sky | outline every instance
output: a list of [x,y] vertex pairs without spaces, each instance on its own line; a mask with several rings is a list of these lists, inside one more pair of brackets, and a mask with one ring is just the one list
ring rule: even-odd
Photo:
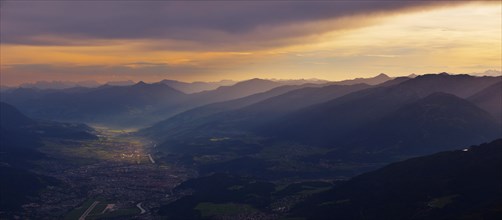
[[431,1],[427,0],[321,1],[86,1],[7,1],[0,1],[0,84],[11,86],[33,81],[75,81],[94,80],[99,82],[127,80],[152,82],[167,79],[186,81],[218,81],[223,79],[242,80],[253,78],[265,78],[288,79],[311,78],[338,80],[360,77],[370,77],[383,72],[391,76],[442,72],[459,73],[483,72],[488,69],[502,70],[502,1]]

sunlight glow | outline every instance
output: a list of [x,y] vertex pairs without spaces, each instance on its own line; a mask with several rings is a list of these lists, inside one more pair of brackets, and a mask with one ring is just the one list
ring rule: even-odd
[[[217,80],[225,78],[239,80],[256,77],[267,78],[320,78],[332,80],[371,76],[382,72],[392,75],[406,75],[412,73],[442,72],[465,73],[479,72],[488,69],[501,70],[502,48],[502,15],[501,2],[487,3],[473,3],[452,7],[447,7],[396,14],[353,18],[345,20],[364,19],[378,22],[367,22],[366,26],[353,29],[339,29],[323,34],[314,34],[292,44],[276,47],[239,50],[224,50],[218,51],[202,48],[198,50],[168,49],[158,48],[164,43],[176,44],[176,42],[146,39],[126,40],[88,40],[87,45],[35,46],[8,44],[2,44],[1,56],[2,84],[15,84],[27,81],[42,80],[53,76],[67,80],[81,80],[96,78],[96,74],[108,74],[111,66],[123,79],[137,79],[152,81],[168,78],[190,81],[197,80]],[[20,68],[26,65],[42,65],[50,65],[52,72],[35,71],[38,69]],[[314,25],[342,24],[340,22],[324,21]],[[151,68],[140,75],[144,68]],[[89,74],[81,74],[87,70]],[[104,81],[106,76],[100,76]],[[121,69],[127,71],[120,73]]]

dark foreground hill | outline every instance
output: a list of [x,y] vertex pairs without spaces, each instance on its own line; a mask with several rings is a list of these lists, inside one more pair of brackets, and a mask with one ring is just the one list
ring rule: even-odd
[[474,146],[461,150],[438,153],[433,155],[416,158],[392,164],[378,170],[358,176],[326,192],[321,193],[298,205],[293,211],[293,216],[304,217],[308,219],[367,219],[500,219],[502,215],[502,174],[500,170],[502,166],[502,138],[490,143]]
[[55,138],[65,140],[74,140],[93,139],[97,138],[93,133],[93,129],[87,126],[82,124],[60,123],[56,122],[35,120],[27,117],[15,108],[7,103],[0,102],[0,177],[0,214],[0,218],[4,218],[3,214],[9,215],[10,212],[21,211],[21,205],[26,203],[32,198],[36,197],[46,186],[59,184],[59,182],[53,178],[37,174],[29,170],[32,166],[31,161],[39,159],[47,157],[38,151],[38,148],[43,146],[43,140],[47,138]]
[[37,196],[41,190],[50,185],[54,186],[55,185],[60,184],[59,181],[53,178],[36,174],[27,170],[0,164],[0,175],[2,178],[0,181],[0,212],[6,212],[0,214],[2,218],[4,213],[8,215],[11,212],[22,211],[21,206],[29,201],[29,199]]
[[256,177],[224,174],[218,173],[186,181],[173,190],[172,195],[179,198],[160,207],[157,214],[170,219],[340,219],[345,220],[374,219],[499,219],[502,215],[502,174],[498,171],[502,166],[502,138],[492,142],[454,151],[448,151],[394,163],[380,169],[360,175],[346,181],[330,181],[325,179],[321,181],[281,182],[272,183]]

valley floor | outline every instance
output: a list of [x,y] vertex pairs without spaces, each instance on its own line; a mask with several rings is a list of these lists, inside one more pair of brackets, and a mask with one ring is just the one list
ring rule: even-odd
[[36,162],[37,173],[53,177],[62,182],[58,185],[49,187],[41,193],[41,198],[33,203],[24,205],[25,216],[36,219],[45,218],[51,219],[64,217],[66,219],[96,219],[114,217],[129,218],[134,216],[139,219],[149,219],[153,213],[152,209],[172,200],[171,190],[182,182],[196,175],[194,171],[173,163],[157,160],[151,151],[153,147],[151,142],[134,136],[126,131],[97,128],[99,140],[74,141],[48,140],[40,150],[50,157]]

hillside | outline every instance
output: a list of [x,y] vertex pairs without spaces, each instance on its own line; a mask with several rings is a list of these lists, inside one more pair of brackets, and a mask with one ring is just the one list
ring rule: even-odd
[[181,126],[187,126],[193,123],[203,123],[203,119],[216,115],[221,112],[226,112],[245,107],[269,98],[283,94],[293,90],[305,87],[316,86],[311,84],[305,84],[303,85],[290,85],[282,86],[263,92],[232,100],[214,103],[194,108],[178,114],[165,120],[156,123],[152,126],[140,131],[140,134],[148,136],[157,139],[162,139],[166,133],[167,134],[174,130],[179,130]]
[[499,123],[502,123],[502,82],[498,82],[484,89],[469,97],[468,100],[490,113],[493,117],[497,119]]
[[[367,84],[345,85],[332,85],[319,87],[318,85],[307,84],[299,86],[281,86],[263,93],[253,95],[243,98],[221,103],[217,103],[194,109],[183,113],[156,124],[152,127],[144,130],[144,133],[159,140],[178,135],[192,135],[199,132],[202,135],[204,135],[204,128],[211,125],[213,131],[220,131],[224,132],[225,128],[229,128],[233,130],[243,130],[248,129],[256,124],[264,123],[271,119],[279,117],[285,114],[307,106],[333,99],[358,90],[369,88]],[[207,132],[205,135],[211,135]]]
[[502,139],[461,150],[438,153],[433,155],[410,159],[405,161],[392,164],[378,170],[361,175],[335,187],[331,190],[317,195],[293,209],[293,216],[304,217],[308,219],[332,219],[333,215],[341,219],[496,219],[502,215],[501,209],[502,205],[502,176],[498,170],[502,165]]
[[31,117],[44,119],[101,124],[118,127],[139,127],[146,126],[170,117],[178,113],[197,107],[212,103],[226,101],[264,92],[282,85],[281,83],[258,79],[254,79],[227,86],[221,86],[214,90],[190,94],[186,94],[170,87],[168,82],[148,84],[143,82],[139,82],[133,85],[120,86],[106,85],[95,88],[75,88],[56,90],[47,90],[20,88],[2,93],[2,100],[12,104]]
[[[99,123],[127,126],[145,124],[150,123],[157,118],[172,114],[182,108],[180,101],[184,99],[186,95],[163,84],[148,84],[141,82],[128,86],[114,86],[106,85],[96,88],[75,90],[71,89],[51,91],[41,90],[16,89],[2,95],[2,100],[10,103],[17,107],[31,117],[53,120]],[[163,109],[162,115],[157,116],[148,116],[159,109]]]
[[230,100],[244,97],[258,93],[264,92],[277,87],[282,86],[282,84],[274,81],[255,78],[250,80],[242,81],[230,86],[221,86],[214,90],[206,91],[192,94],[190,99],[200,105]]
[[470,145],[484,142],[500,137],[499,126],[488,113],[464,99],[445,93],[434,93],[413,103],[403,106],[396,111],[376,122],[356,130],[341,141],[346,148],[350,148],[350,152],[356,152],[368,154],[420,155],[428,154],[445,150],[450,150],[462,145]]
[[494,77],[476,77],[465,75],[458,75],[439,74],[435,75],[425,75],[410,79],[398,84],[389,86],[373,88],[349,94],[345,96],[320,104],[303,109],[297,111],[285,116],[281,120],[272,121],[255,130],[261,135],[272,136],[281,139],[294,139],[306,143],[322,145],[332,145],[339,142],[346,136],[358,129],[376,122],[391,114],[406,105],[417,101],[431,94],[438,92],[448,93],[463,98],[468,97],[495,83],[501,79]]
[[15,108],[7,103],[0,102],[0,113],[1,117],[0,126],[0,141],[2,152],[1,162],[6,162],[14,164],[22,164],[24,160],[35,158],[41,156],[36,149],[42,145],[41,138],[79,139],[94,139],[98,138],[93,133],[93,129],[83,124],[60,123],[58,122],[35,120],[27,117]]
[[[341,85],[302,88],[279,95],[233,110],[218,109],[211,113],[190,111],[158,124],[143,133],[156,138],[159,151],[183,155],[188,158],[187,163],[196,166],[203,172],[218,171],[234,173],[243,173],[271,178],[279,177],[312,178],[321,176],[340,177],[348,177],[403,159],[453,149],[459,146],[484,142],[500,137],[500,127],[487,112],[460,96],[471,96],[462,87],[481,87],[495,83],[500,79],[493,77],[474,77],[470,76],[438,74],[422,76],[412,79],[398,78],[378,86],[371,86],[358,84],[349,86]],[[436,80],[449,85],[438,86]],[[210,160],[200,159],[205,157],[214,158]],[[478,93],[478,89],[470,92]]]
[[45,189],[49,185],[57,185],[61,183],[53,178],[35,173],[29,170],[34,167],[33,161],[48,157],[37,150],[44,145],[43,139],[52,138],[56,138],[60,140],[85,140],[98,138],[93,133],[93,129],[83,124],[74,124],[35,120],[27,117],[15,108],[7,103],[0,102],[0,146],[1,150],[0,159],[0,192],[0,217],[9,216],[11,212],[22,212],[21,205],[25,204],[38,196],[41,190]]

